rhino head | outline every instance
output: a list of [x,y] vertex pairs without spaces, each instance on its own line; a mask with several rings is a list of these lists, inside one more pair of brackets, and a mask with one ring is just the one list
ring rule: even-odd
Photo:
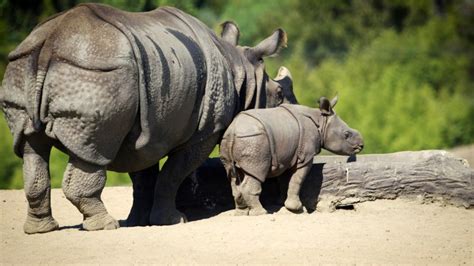
[[352,155],[358,153],[362,150],[364,145],[362,135],[356,130],[351,128],[335,113],[334,108],[338,100],[337,96],[330,101],[326,97],[321,97],[319,101],[322,121],[320,124],[322,147],[327,150],[340,155]]
[[252,108],[252,103],[254,108],[268,108],[275,107],[283,103],[296,104],[298,103],[293,91],[293,83],[290,71],[285,67],[280,67],[277,76],[273,79],[269,77],[265,70],[264,57],[268,57],[275,56],[281,48],[286,46],[287,38],[286,34],[282,29],[278,29],[271,35],[253,47],[238,45],[240,31],[237,25],[233,22],[228,21],[222,24],[222,31],[221,36],[223,40],[236,48],[240,56],[242,63],[241,68],[233,69],[238,80],[243,82],[235,84],[237,88],[245,87],[245,96],[243,109],[248,109]]
[[266,82],[266,107],[268,108],[277,106],[283,103],[294,104],[298,104],[297,100],[293,92],[293,80],[290,72],[285,66],[281,66],[278,71],[277,76],[273,79],[269,78]]

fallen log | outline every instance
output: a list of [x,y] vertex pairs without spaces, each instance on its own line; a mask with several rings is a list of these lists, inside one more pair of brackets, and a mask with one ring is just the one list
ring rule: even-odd
[[318,208],[329,208],[329,210],[350,206],[355,203],[379,199],[393,199],[401,197],[414,197],[424,202],[437,201],[467,208],[471,208],[474,204],[474,191],[472,186],[474,169],[470,168],[466,160],[459,158],[445,151],[437,150],[428,150],[413,152],[400,152],[388,154],[380,154],[362,155],[352,160],[339,156],[326,156],[316,157],[312,172],[304,185],[301,196],[306,206],[310,207],[318,199],[314,199],[318,184],[321,184]]
[[[470,168],[466,160],[456,157],[448,152],[440,150],[413,151],[409,151],[386,154],[378,154],[360,155],[356,157],[334,156],[316,156],[310,173],[303,184],[300,197],[306,209],[311,212],[317,209],[323,211],[332,211],[339,208],[353,208],[354,204],[366,201],[380,199],[393,199],[403,197],[415,198],[423,202],[440,202],[466,208],[474,207],[474,200],[473,179],[474,169]],[[183,210],[195,208],[202,208],[218,212],[234,208],[230,185],[223,167],[218,158],[211,158],[183,183],[178,193],[177,202],[178,207]],[[284,190],[288,181],[281,177],[282,187],[278,184],[277,179],[269,179],[264,183],[261,198],[263,205],[281,204],[282,200],[280,190]]]

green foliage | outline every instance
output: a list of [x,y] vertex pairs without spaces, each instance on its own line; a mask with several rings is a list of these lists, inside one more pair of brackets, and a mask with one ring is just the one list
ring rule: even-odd
[[7,123],[3,115],[3,112],[0,112],[1,117],[0,118],[0,170],[1,168],[0,177],[0,189],[12,188],[21,187],[22,184],[16,185],[11,184],[17,180],[21,181],[22,175],[22,163],[20,159],[16,157],[14,153],[12,148],[13,144],[12,136],[10,134]]
[[470,63],[468,56],[464,56],[463,43],[457,38],[453,29],[454,19],[449,18],[434,18],[422,26],[398,33],[390,29],[384,30],[367,46],[351,50],[344,61],[330,59],[325,61],[318,67],[306,71],[307,80],[302,86],[305,90],[297,91],[298,97],[304,104],[313,105],[321,94],[329,96],[339,94],[341,102],[336,108],[338,114],[351,125],[361,130],[366,142],[366,152],[389,152],[403,150],[413,150],[450,147],[474,142],[473,119],[474,106],[473,83],[468,71]]
[[[288,37],[288,48],[283,50],[279,57],[266,60],[267,72],[274,77],[279,66],[284,65],[291,70],[294,80],[294,89],[300,103],[314,107],[320,96],[334,97],[337,93],[341,99],[335,110],[348,124],[362,132],[366,143],[364,152],[386,152],[450,147],[474,142],[474,11],[474,3],[469,0],[449,1],[415,0],[369,0],[365,1],[287,0],[276,1],[270,0],[255,1],[247,0],[102,0],[96,1],[130,11],[147,11],[163,5],[175,6],[197,17],[212,28],[219,31],[219,24],[226,20],[233,20],[240,26],[241,32],[240,44],[252,46],[280,27],[286,30]],[[2,78],[7,62],[7,55],[23,40],[36,24],[57,12],[66,10],[87,0],[0,1],[0,74]],[[2,114],[0,126],[0,188],[22,188],[22,162],[12,152],[12,139]],[[53,148],[50,167],[53,188],[60,186],[68,156]],[[125,184],[129,182],[128,174],[108,172],[107,185]],[[211,156],[218,156],[217,146]],[[160,161],[160,166],[165,162],[165,158]]]

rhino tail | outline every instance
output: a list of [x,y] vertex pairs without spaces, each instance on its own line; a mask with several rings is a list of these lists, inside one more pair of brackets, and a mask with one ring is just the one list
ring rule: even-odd
[[29,108],[31,111],[31,117],[34,130],[38,132],[41,130],[43,124],[41,120],[40,114],[44,83],[45,79],[49,66],[51,58],[52,51],[51,42],[47,39],[44,44],[40,49],[37,62],[37,68],[36,75],[33,80],[32,97],[28,104]]
[[237,170],[236,163],[234,155],[234,151],[235,135],[235,126],[231,125],[230,127],[229,125],[229,133],[227,137],[228,138],[227,145],[228,155],[230,163],[231,168],[229,169],[230,171],[231,176],[237,178],[239,182],[241,181],[239,177],[240,177],[238,172]]

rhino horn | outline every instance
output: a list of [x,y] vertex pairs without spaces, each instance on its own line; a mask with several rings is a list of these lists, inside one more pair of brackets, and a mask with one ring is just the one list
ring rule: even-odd
[[222,22],[221,27],[222,27],[221,38],[227,42],[235,46],[238,44],[239,39],[240,35],[240,31],[236,23],[232,21],[227,21],[223,23]]
[[285,77],[289,77],[290,80],[293,80],[291,73],[286,67],[282,66],[281,66],[278,71],[278,73],[275,79],[276,80],[281,80],[285,78]]

